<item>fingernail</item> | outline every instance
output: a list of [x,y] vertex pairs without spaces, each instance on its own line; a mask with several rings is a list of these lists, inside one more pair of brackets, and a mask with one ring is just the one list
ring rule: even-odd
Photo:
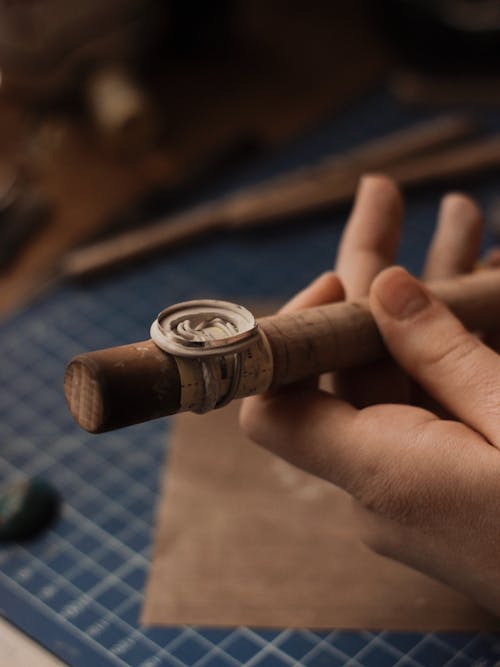
[[383,309],[392,317],[401,320],[406,319],[415,315],[420,311],[429,306],[431,302],[429,298],[416,279],[412,278],[403,268],[394,268],[380,276],[375,285],[375,295]]

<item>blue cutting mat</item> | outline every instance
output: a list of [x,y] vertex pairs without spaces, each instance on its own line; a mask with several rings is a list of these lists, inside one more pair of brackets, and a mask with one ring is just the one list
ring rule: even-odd
[[[158,490],[159,473],[164,459],[166,422],[162,420],[101,436],[91,436],[78,429],[66,411],[62,390],[63,368],[70,357],[82,351],[147,338],[151,319],[167,304],[198,297],[219,297],[242,301],[263,298],[286,298],[331,264],[344,216],[311,220],[310,224],[265,234],[249,233],[228,239],[216,238],[89,289],[66,288],[0,327],[0,478],[3,484],[25,476],[40,476],[52,482],[65,498],[63,516],[52,532],[33,544],[0,548],[0,612],[73,667],[105,667],[114,665],[191,667],[238,666],[280,667],[285,665],[374,667],[407,666],[420,667],[493,667],[500,659],[500,638],[491,635],[366,632],[257,631],[245,628],[220,630],[185,627],[158,629],[141,628],[138,622],[152,539],[153,512]],[[382,95],[369,99],[355,112],[323,128],[258,169],[232,179],[232,184],[249,181],[328,151],[344,147],[414,120],[396,109]],[[439,188],[411,197],[399,261],[418,272],[436,213]],[[492,184],[484,181],[474,192],[484,204],[495,193]]]

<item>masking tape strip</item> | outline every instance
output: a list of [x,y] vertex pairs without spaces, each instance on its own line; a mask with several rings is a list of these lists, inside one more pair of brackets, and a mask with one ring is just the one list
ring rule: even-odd
[[202,413],[224,404],[229,392],[236,398],[240,398],[264,392],[271,385],[273,372],[272,354],[268,343],[262,331],[251,343],[248,347],[236,353],[239,357],[240,365],[239,379],[236,387],[232,387],[234,373],[239,371],[235,366],[234,354],[206,357],[191,358],[175,356],[181,385],[180,411],[190,411]]

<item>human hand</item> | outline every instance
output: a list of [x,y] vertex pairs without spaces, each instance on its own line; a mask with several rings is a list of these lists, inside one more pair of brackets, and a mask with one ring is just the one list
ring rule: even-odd
[[[336,378],[336,395],[318,389],[317,382],[304,383],[267,395],[244,400],[241,415],[242,426],[251,438],[292,463],[345,489],[353,496],[353,511],[362,541],[377,553],[394,558],[441,580],[462,591],[500,615],[500,530],[497,507],[500,503],[500,356],[463,328],[456,318],[417,281],[399,267],[384,269],[392,263],[398,242],[402,208],[401,198],[392,183],[381,176],[364,179],[340,247],[336,273],[323,274],[288,304],[288,311],[342,299],[344,286],[348,299],[359,298],[370,289],[370,307],[387,346],[397,366],[378,365]],[[441,278],[471,270],[476,260],[482,224],[480,211],[472,201],[462,195],[450,195],[443,200],[436,233],[426,262],[425,279]],[[435,410],[414,406],[415,400],[428,405],[431,396]],[[418,383],[418,397],[409,378]],[[440,419],[441,411],[451,418]]]

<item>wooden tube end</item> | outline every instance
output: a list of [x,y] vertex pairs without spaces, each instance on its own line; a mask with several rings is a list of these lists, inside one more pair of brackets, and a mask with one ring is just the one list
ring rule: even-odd
[[73,358],[66,369],[64,381],[64,390],[70,412],[79,426],[92,433],[100,433],[129,426],[176,413],[179,409],[181,388],[178,369],[175,360],[149,340],[127,345],[85,353]]
[[75,357],[70,363],[65,371],[64,382],[64,391],[69,410],[79,426],[92,433],[98,433],[103,430],[102,426],[104,422],[104,403],[103,394],[98,378],[98,369],[88,359]]

